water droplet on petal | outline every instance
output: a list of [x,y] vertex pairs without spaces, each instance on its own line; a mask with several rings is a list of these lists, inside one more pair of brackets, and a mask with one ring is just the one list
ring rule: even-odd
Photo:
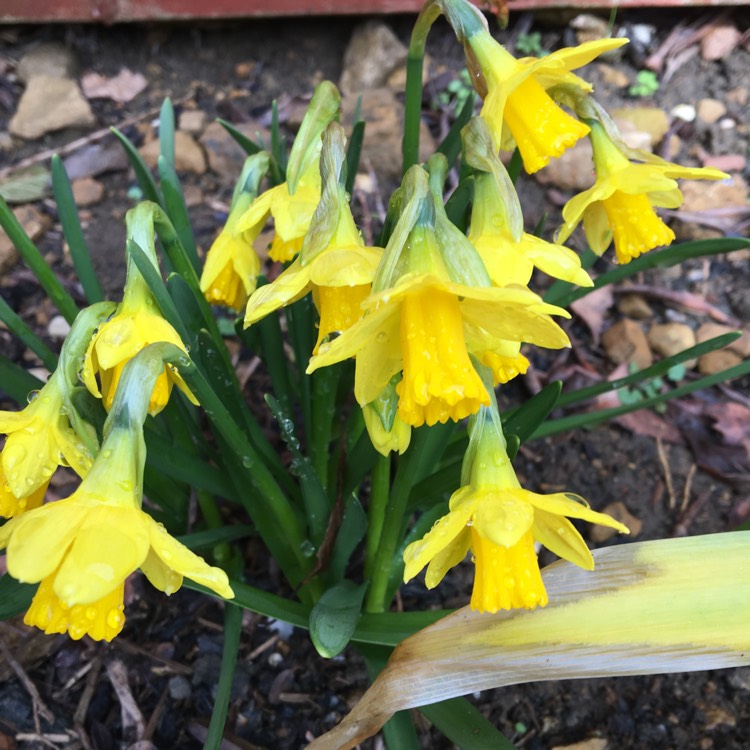
[[106,618],[106,622],[109,627],[113,629],[118,629],[122,625],[124,618],[122,612],[118,609],[113,609],[108,612]]
[[27,398],[27,402],[30,404],[36,399],[39,394],[40,390],[33,390],[28,393]]

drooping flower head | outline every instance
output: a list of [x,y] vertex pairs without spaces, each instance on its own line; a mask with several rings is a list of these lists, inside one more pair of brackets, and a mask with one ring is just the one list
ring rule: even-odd
[[340,109],[340,94],[331,82],[325,81],[317,86],[291,150],[286,173],[286,181],[259,195],[239,218],[236,228],[238,232],[259,233],[269,217],[273,217],[275,236],[268,254],[272,260],[283,262],[292,260],[299,252],[321,195],[321,182],[318,162],[321,148],[321,136],[329,124],[338,117]]
[[[377,271],[372,292],[363,303],[364,317],[330,343],[321,345],[307,371],[356,356],[355,397],[361,406],[374,402],[400,373],[401,377],[395,388],[398,399],[397,415],[404,423],[413,426],[462,419],[489,402],[489,396],[470,359],[471,353],[479,357],[503,341],[526,341],[552,347],[566,346],[568,339],[549,314],[566,314],[563,310],[543,303],[537,295],[521,287],[493,288],[479,257],[468,241],[445,217],[442,202],[437,210],[422,167],[412,167],[405,177],[403,209]],[[388,431],[393,425],[383,424]]]
[[470,422],[470,444],[464,459],[461,488],[450,497],[449,513],[442,517],[423,538],[409,545],[404,552],[404,580],[409,581],[427,564],[425,582],[428,589],[437,586],[448,570],[463,560],[468,551],[472,552],[475,569],[471,606],[474,610],[493,613],[503,609],[525,608],[530,609],[547,604],[548,596],[541,577],[534,544],[538,541],[559,556],[589,570],[594,568],[593,558],[580,534],[568,519],[575,518],[604,525],[628,534],[627,528],[607,515],[593,511],[580,497],[566,493],[541,495],[522,488],[511,465],[495,404],[489,408],[483,408]]
[[592,144],[596,181],[591,188],[573,197],[563,208],[564,223],[558,232],[557,241],[564,242],[582,219],[587,240],[593,251],[601,255],[613,240],[618,261],[624,264],[654,248],[672,243],[675,235],[656,213],[655,207],[676,209],[683,203],[683,196],[676,183],[677,178],[698,179],[726,179],[728,175],[716,169],[681,167],[644,152],[629,149],[614,140],[600,121],[588,120],[591,129],[590,138]]
[[184,575],[227,597],[233,596],[225,572],[210,566],[169,535],[164,528],[141,509],[143,467],[145,456],[142,427],[154,382],[164,366],[161,360],[153,367],[153,356],[147,361],[146,352],[138,357],[143,366],[128,365],[123,378],[123,392],[119,391],[105,429],[105,438],[100,452],[79,487],[69,498],[39,507],[7,522],[0,530],[0,549],[6,548],[8,571],[18,581],[41,584],[23,621],[50,633],[67,633],[76,640],[87,634],[97,640],[110,640],[120,632],[125,620],[123,612],[124,579],[139,567],[157,588],[169,594],[179,589]]
[[513,284],[528,285],[534,269],[538,268],[553,277],[582,286],[590,286],[594,283],[582,268],[578,255],[564,246],[550,243],[523,231],[523,217],[519,198],[505,168],[495,151],[487,125],[482,118],[474,117],[462,131],[465,160],[475,169],[474,188],[469,239],[480,255],[494,284],[499,287]]
[[515,58],[493,38],[485,25],[463,40],[466,48],[469,69],[482,75],[476,82],[480,94],[485,100],[480,114],[489,126],[496,149],[509,149],[516,144],[521,154],[526,172],[533,173],[544,167],[552,157],[558,157],[588,133],[588,127],[561,109],[548,93],[548,89],[560,85],[575,87],[589,92],[592,86],[569,72],[590,62],[599,55],[627,43],[626,39],[611,39],[588,42],[576,47],[559,50],[541,58]]
[[[129,255],[126,283],[122,300],[113,316],[100,326],[92,338],[86,352],[81,377],[90,394],[102,399],[106,409],[110,411],[124,367],[139,351],[149,344],[162,342],[174,344],[186,352],[186,347],[172,325],[163,318],[152,293],[132,258]],[[158,266],[154,241],[154,213],[161,210],[155,204],[144,202],[127,213],[128,236],[146,253],[157,270]],[[167,404],[173,385],[177,386],[193,403],[197,402],[177,371],[172,366],[165,366],[153,389],[149,410],[152,415],[158,414]]]
[[343,185],[345,165],[345,140],[342,126],[332,122],[324,133],[321,167],[323,189],[321,199],[313,216],[299,256],[271,283],[258,289],[248,300],[244,325],[248,326],[280,307],[295,301],[311,291],[320,316],[318,339],[313,352],[332,334],[344,332],[362,316],[361,302],[367,297],[382,252],[382,248],[366,247],[355,224],[349,205],[349,198]]
[[0,433],[7,435],[0,459],[0,516],[11,517],[41,505],[51,477],[58,466],[69,466],[82,478],[90,468],[98,444],[93,428],[83,422],[71,397],[73,388],[77,386],[80,361],[96,326],[114,310],[113,303],[99,303],[81,311],[73,323],[62,349],[57,368],[48,381],[39,391],[30,395],[28,405],[19,412],[0,411]]
[[261,152],[247,158],[234,192],[229,214],[224,227],[208,251],[200,280],[200,287],[209,302],[224,305],[239,312],[243,309],[250,294],[255,290],[261,265],[253,244],[263,226],[258,222],[245,232],[237,231],[237,224],[257,194],[259,185],[269,165],[269,156],[267,152]]

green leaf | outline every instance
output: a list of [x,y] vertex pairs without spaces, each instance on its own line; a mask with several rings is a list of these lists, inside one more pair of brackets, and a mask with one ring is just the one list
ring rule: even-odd
[[44,384],[43,382],[6,357],[0,354],[0,390],[22,405],[26,404],[28,395],[32,391],[39,390]]
[[434,704],[420,707],[419,711],[451,741],[463,750],[516,750],[515,745],[497,730],[495,726],[488,721],[479,710],[465,699],[461,698],[453,698]]
[[[564,407],[612,391],[622,389],[631,385],[636,385],[648,379],[653,378],[666,374],[669,379],[675,382],[681,380],[684,375],[684,367],[682,363],[691,359],[698,358],[707,353],[727,346],[741,336],[741,332],[731,332],[713,338],[659,361],[653,365],[620,378],[562,394],[557,403],[557,407]],[[677,368],[683,367],[681,374]]]
[[173,225],[181,243],[193,266],[197,270],[200,266],[192,227],[180,182],[177,174],[172,163],[168,162],[163,156],[159,156],[157,164],[164,200],[165,211]]
[[474,196],[474,179],[470,177],[462,180],[453,192],[446,203],[445,208],[446,213],[450,221],[457,227],[463,231],[468,227],[470,213],[469,212]]
[[561,381],[555,381],[546,386],[520,407],[515,409],[503,416],[503,428],[506,435],[515,434],[521,443],[526,442],[543,422],[559,402],[562,386]]
[[0,182],[0,195],[8,204],[22,204],[40,200],[47,195],[50,175],[46,168],[41,165],[35,165],[28,169],[16,172],[6,179]]
[[222,747],[224,731],[230,701],[232,684],[236,667],[242,627],[242,609],[228,604],[225,608],[224,627],[224,643],[220,675],[207,735],[204,745],[204,750],[218,750]]
[[226,120],[219,118],[216,120],[242,148],[249,157],[263,150],[263,147],[242,133]]
[[539,427],[530,438],[534,439],[544,437],[568,430],[592,426],[624,414],[641,409],[655,407],[672,399],[681,397],[700,389],[709,387],[732,379],[741,377],[750,373],[750,359],[712,375],[707,376],[675,388],[665,393],[641,400],[634,404],[629,404],[593,412],[568,416],[546,422]]
[[299,477],[310,537],[316,550],[323,541],[330,515],[330,505],[328,496],[309,458],[301,452],[299,440],[296,436],[294,422],[285,414],[277,400],[267,393],[265,399],[278,423],[281,435],[292,455],[291,473]]
[[171,100],[167,97],[164,101],[160,110],[159,133],[160,157],[174,168],[175,160],[175,120],[174,109]]
[[691,258],[705,257],[750,247],[750,240],[738,238],[723,238],[695,241],[682,243],[662,250],[649,252],[630,262],[619,266],[596,278],[592,287],[574,288],[555,285],[544,296],[544,301],[566,308],[573,302],[607,285],[616,283],[646,270],[671,267]]
[[104,292],[94,271],[89,250],[82,231],[70,181],[62,161],[56,153],[52,158],[52,180],[53,192],[64,236],[70,250],[71,257],[79,280],[83,288],[87,301],[91,304],[104,300]]
[[17,615],[27,610],[39,584],[25,584],[19,582],[6,573],[0,577],[0,620],[4,620]]
[[357,585],[348,580],[344,580],[324,593],[310,612],[309,625],[311,639],[318,653],[327,658],[331,658],[341,653],[348,644],[354,632],[360,615],[366,584]]
[[117,129],[113,127],[111,131],[124,147],[129,160],[134,170],[138,184],[141,189],[144,198],[162,206],[162,197],[148,167],[143,160],[138,151],[129,139]]
[[254,528],[249,525],[241,525],[237,526],[226,526],[195,532],[177,537],[179,541],[193,551],[206,548],[210,548],[218,544],[237,540],[249,537],[254,533]]
[[0,225],[5,231],[11,241],[48,296],[68,323],[72,324],[78,313],[78,307],[44,259],[17,219],[4,200],[0,197]]
[[[346,158],[346,179],[345,188],[348,193],[352,192],[360,160],[365,131],[366,123],[361,120],[357,120],[353,126],[351,135],[349,140]],[[361,102],[361,96],[358,102],[358,107]]]
[[351,555],[364,537],[367,526],[367,517],[357,496],[352,493],[345,504],[342,521],[333,548],[327,569],[328,576],[334,581],[342,580]]

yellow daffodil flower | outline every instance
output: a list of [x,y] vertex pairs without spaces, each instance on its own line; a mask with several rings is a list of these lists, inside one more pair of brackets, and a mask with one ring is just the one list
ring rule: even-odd
[[301,250],[303,241],[321,196],[321,177],[318,163],[322,145],[321,136],[331,122],[338,117],[340,109],[340,93],[330,81],[323,81],[315,89],[306,113],[292,147],[286,172],[286,181],[258,196],[240,218],[237,225],[237,231],[259,234],[269,217],[273,218],[275,235],[268,256],[274,261],[285,262],[292,260]]
[[318,338],[313,353],[333,334],[348,330],[362,315],[361,304],[369,294],[373,278],[382,254],[382,248],[366,247],[354,222],[346,192],[340,183],[345,157],[345,137],[340,125],[332,122],[323,137],[322,176],[324,187],[322,197],[313,217],[299,257],[271,283],[257,290],[248,301],[244,325],[250,325],[273,311],[298,299],[311,291],[320,316]]
[[510,149],[513,142],[518,146],[526,171],[533,173],[544,167],[552,157],[557,157],[588,133],[589,128],[562,110],[547,93],[547,89],[560,83],[591,90],[590,86],[569,72],[574,69],[585,65],[601,54],[627,43],[626,39],[611,39],[588,42],[573,48],[565,48],[542,58],[528,58],[516,59],[484,29],[468,38],[468,45],[482,73],[486,87],[486,94],[481,114],[490,127],[496,148]]
[[494,176],[487,173],[479,173],[475,179],[475,194],[470,223],[469,240],[481,256],[493,284],[500,286],[511,284],[528,285],[535,267],[553,277],[586,287],[594,285],[588,274],[582,269],[580,259],[576,253],[561,245],[551,243],[523,231],[518,240],[514,239],[505,218],[505,211],[502,206],[503,197],[497,188]]
[[62,373],[58,370],[22,411],[16,412],[0,411],[0,432],[8,435],[0,457],[1,464],[0,515],[9,516],[40,504],[46,487],[54,471],[61,465],[71,466],[80,476],[84,476],[91,465],[92,457],[85,445],[72,429],[68,418],[64,412],[61,385]]
[[321,186],[319,169],[317,160],[313,160],[300,178],[295,191],[291,193],[288,181],[276,186],[258,196],[237,222],[237,232],[245,235],[257,237],[269,217],[273,218],[275,235],[268,255],[273,261],[284,262],[292,260],[301,250],[303,240],[321,196]]
[[[112,318],[101,325],[91,341],[85,355],[81,377],[84,384],[91,394],[103,400],[105,408],[109,411],[124,367],[139,351],[149,344],[161,342],[171,343],[186,351],[185,346],[176,331],[158,312],[154,301],[144,282],[140,279],[138,284],[126,289],[125,298]],[[174,384],[196,405],[196,400],[177,371],[172,366],[165,366],[164,371],[158,378],[151,397],[149,413],[154,416],[164,409],[169,399]]]
[[407,424],[396,414],[393,419],[392,425],[388,428],[383,424],[383,420],[373,403],[363,405],[362,411],[367,431],[374,448],[382,455],[387,456],[392,452],[404,453],[410,444],[411,436],[411,427]]
[[260,182],[269,166],[269,155],[264,151],[247,158],[235,190],[229,214],[225,225],[207,253],[200,281],[200,288],[209,302],[224,305],[238,312],[243,309],[250,294],[256,289],[261,263],[253,245],[262,227],[262,222],[258,222],[245,232],[236,230],[239,220],[255,198]]
[[534,545],[535,539],[558,555],[588,570],[595,568],[593,558],[581,536],[568,519],[576,518],[603,525],[628,533],[627,528],[607,515],[593,511],[580,497],[566,493],[543,495],[523,489],[518,481],[507,454],[497,413],[486,409],[477,416],[472,434],[472,441],[464,467],[464,485],[451,496],[448,514],[442,517],[422,539],[409,545],[404,552],[404,580],[409,581],[427,564],[425,583],[428,588],[436,587],[449,569],[463,560],[470,549],[473,555],[475,574],[471,603],[472,609],[493,613],[502,609],[531,608],[547,605],[548,597],[541,577]]
[[120,632],[125,620],[123,612],[124,580],[139,567],[156,587],[168,594],[175,592],[186,576],[225,597],[234,596],[223,570],[210,566],[172,537],[141,508],[134,445],[129,436],[112,433],[80,486],[69,498],[48,504],[12,519],[0,529],[0,549],[6,548],[8,573],[21,582],[41,584],[23,621],[50,633],[67,633],[76,640],[87,634],[96,640],[110,640]]
[[582,219],[588,243],[594,252],[601,255],[613,240],[618,261],[623,264],[654,248],[671,243],[676,237],[655,212],[654,207],[677,208],[683,203],[683,196],[676,183],[677,178],[698,179],[726,179],[729,175],[713,168],[687,168],[667,162],[650,154],[635,152],[644,159],[644,163],[633,163],[610,138],[604,128],[598,122],[590,121],[596,181],[593,187],[571,199],[563,208],[564,223],[557,235],[557,241],[564,242]]
[[462,419],[490,402],[489,396],[469,358],[470,353],[480,358],[502,341],[525,341],[552,348],[568,346],[567,336],[551,318],[551,314],[567,315],[564,310],[544,303],[537,295],[521,287],[473,287],[454,283],[436,274],[410,274],[401,278],[395,286],[371,295],[363,304],[366,315],[332,342],[321,346],[308,367],[308,371],[356,356],[355,395],[360,406],[374,401],[398,372],[403,371],[403,378],[396,388],[399,398],[398,415],[404,423],[414,426]]

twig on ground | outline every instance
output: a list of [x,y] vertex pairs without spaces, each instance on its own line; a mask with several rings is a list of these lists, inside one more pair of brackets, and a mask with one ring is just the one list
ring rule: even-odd
[[668,457],[661,438],[657,437],[656,442],[658,455],[664,474],[668,495],[668,507],[672,510],[676,504],[676,500],[672,478],[671,471],[669,464]]
[[157,703],[146,724],[144,735],[144,740],[151,740],[156,731],[159,722],[166,707],[169,696],[169,687],[167,684],[163,690]]
[[679,512],[684,513],[688,506],[691,492],[693,479],[697,468],[695,463],[692,463],[687,475],[683,492],[683,496]]
[[118,660],[114,660],[106,665],[107,674],[114,689],[121,707],[121,717],[124,735],[131,731],[134,735],[133,740],[142,740],[145,732],[145,724],[143,716],[132,694],[128,680],[127,670],[123,662]]
[[90,663],[90,667],[84,687],[74,714],[74,724],[77,726],[83,726],[89,706],[97,686],[102,664],[102,656],[99,652]]
[[45,704],[40,695],[38,690],[21,665],[15,658],[2,637],[0,637],[0,650],[8,664],[21,682],[32,700],[32,705],[36,732],[41,735],[41,729],[39,719],[40,716],[51,725],[55,721],[55,716]]

